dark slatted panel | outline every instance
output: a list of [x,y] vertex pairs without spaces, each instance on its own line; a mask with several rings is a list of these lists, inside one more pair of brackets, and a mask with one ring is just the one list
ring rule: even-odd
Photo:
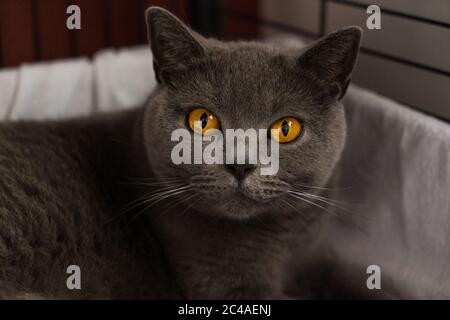
[[170,11],[181,19],[186,22],[189,21],[189,11],[190,1],[188,0],[144,0],[145,4],[146,7],[155,6],[161,7],[166,9]]
[[141,11],[141,5],[140,1],[111,0],[107,2],[107,11],[109,12],[108,21],[108,27],[109,31],[108,36],[108,43],[112,46],[117,47],[135,45],[139,42],[140,29],[143,25],[140,20],[144,20],[144,15]]
[[224,40],[252,40],[258,37],[258,32],[259,28],[258,25],[244,18],[235,16],[227,15],[222,16],[222,36]]
[[237,12],[251,16],[256,17],[258,14],[258,0],[248,0],[244,1],[240,0],[223,0],[222,3],[222,8],[227,10],[228,11],[232,11]]
[[[190,16],[190,0],[0,0],[0,67],[11,66],[16,66],[22,63],[42,60],[57,59],[73,56],[86,55],[90,56],[102,48],[110,46],[121,47],[146,43],[147,39],[144,15],[145,9],[151,6],[158,6],[168,9],[188,23]],[[81,10],[81,30],[67,30],[66,21],[69,16],[66,12],[68,5],[78,5]]]
[[146,7],[155,6],[161,7],[166,9],[171,10],[174,4],[174,1],[172,0],[144,0],[145,4]]
[[76,55],[91,55],[103,47],[107,46],[106,24],[106,1],[98,0],[73,0],[69,3],[80,6],[81,10],[81,30],[70,31],[74,34],[74,46]]
[[57,0],[42,0],[36,2],[37,32],[39,53],[40,59],[46,60],[53,59],[64,58],[72,55],[70,41],[71,36],[70,33],[66,26],[66,20],[68,16],[66,13],[67,6],[65,1]]
[[190,8],[190,1],[188,0],[174,0],[174,4],[172,5],[172,9],[175,14],[182,20],[185,22],[189,22],[190,20],[191,15]]
[[32,0],[0,0],[0,36],[2,52],[1,53],[1,59],[3,66],[14,66],[24,62],[34,61],[36,52],[35,43],[33,38],[34,20],[32,13],[33,5]]
[[257,17],[258,13],[258,0],[252,0],[242,1],[234,0],[222,0],[222,7],[223,11],[222,18],[222,35],[226,40],[241,39],[253,39],[258,37],[259,26],[253,22],[248,20],[246,17]]

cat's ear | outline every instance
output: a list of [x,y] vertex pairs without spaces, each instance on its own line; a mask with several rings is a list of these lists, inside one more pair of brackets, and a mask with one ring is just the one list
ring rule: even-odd
[[336,96],[338,100],[343,97],[347,89],[356,60],[361,42],[362,30],[360,27],[353,26],[340,29],[317,41],[313,46],[308,49],[299,57],[298,62],[301,70],[311,74],[326,87],[330,95]]
[[188,65],[191,60],[200,57],[205,54],[206,50],[202,37],[194,32],[175,16],[166,10],[158,7],[150,7],[145,14],[146,18],[148,37],[153,55],[155,74],[158,82],[169,81],[170,71],[176,68]]

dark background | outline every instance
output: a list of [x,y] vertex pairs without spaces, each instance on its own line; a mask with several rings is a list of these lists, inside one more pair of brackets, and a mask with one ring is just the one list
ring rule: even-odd
[[[364,31],[362,47],[352,82],[420,111],[446,121],[450,119],[450,0],[281,0],[58,0],[0,0],[0,68],[14,67],[24,63],[91,55],[103,48],[110,47],[120,48],[147,43],[144,16],[145,8],[154,5],[166,8],[204,35],[222,38],[227,40],[280,38],[284,36],[301,39],[307,43],[343,26],[358,24]],[[368,4],[379,4],[382,14],[382,30],[367,30],[366,24]],[[67,30],[66,25],[66,9],[71,3],[81,7],[81,30]]]
[[[146,33],[144,19],[144,12],[146,8],[153,5],[166,8],[192,26],[198,31],[207,35],[219,36],[223,34],[227,39],[243,35],[250,38],[257,37],[256,25],[244,25],[243,20],[237,24],[236,19],[225,17],[222,24],[219,1],[208,0],[34,0],[0,0],[0,67],[13,67],[25,62],[58,59],[92,54],[104,47],[121,47],[142,44],[146,42]],[[67,30],[66,25],[66,8],[73,3],[81,7],[81,30]],[[226,4],[232,8],[244,9],[249,14],[256,15],[257,7],[257,1],[225,1],[222,5]]]

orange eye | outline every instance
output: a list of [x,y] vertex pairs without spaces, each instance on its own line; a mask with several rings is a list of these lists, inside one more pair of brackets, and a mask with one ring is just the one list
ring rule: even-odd
[[[207,130],[214,129],[220,129],[220,124],[218,118],[211,112],[204,108],[196,108],[189,113],[188,118],[189,125],[192,130],[193,131],[203,135],[208,134]],[[197,124],[197,127],[194,126]]]
[[271,133],[271,137],[276,141],[280,143],[285,143],[290,142],[296,139],[300,134],[302,130],[301,123],[296,119],[292,117],[286,117],[276,121],[276,122],[271,125],[270,130],[276,130],[276,132]]

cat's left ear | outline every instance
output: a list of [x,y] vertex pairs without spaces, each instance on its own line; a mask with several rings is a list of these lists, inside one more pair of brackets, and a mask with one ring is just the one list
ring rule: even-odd
[[153,61],[155,73],[158,82],[170,82],[170,72],[174,69],[189,65],[190,60],[200,57],[205,54],[206,48],[202,40],[204,40],[200,35],[194,32],[176,17],[167,10],[157,7],[151,7],[145,12],[147,27],[148,37],[153,55]]
[[339,101],[345,94],[351,79],[351,74],[353,70],[359,50],[363,30],[359,27],[353,26],[341,29],[321,39],[303,53],[298,60],[298,65],[302,71],[310,74],[326,88],[330,95],[336,96]]

